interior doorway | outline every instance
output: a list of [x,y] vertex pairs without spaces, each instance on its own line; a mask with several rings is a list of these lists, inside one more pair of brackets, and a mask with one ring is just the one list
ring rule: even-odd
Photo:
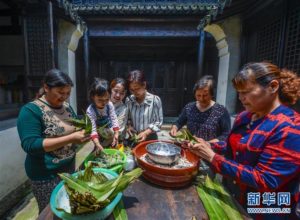
[[144,71],[147,82],[147,87],[148,91],[159,96],[162,100],[164,117],[176,117],[180,113],[181,109],[188,101],[189,93],[191,93],[193,84],[197,78],[197,38],[184,39],[172,38],[164,39],[166,38],[138,39],[91,39],[91,47],[94,47],[91,59],[91,75],[111,80],[116,77],[121,77],[126,78],[129,71],[139,69]]
[[[135,69],[140,69],[144,71],[147,82],[147,89],[152,93],[157,95],[161,98],[163,106],[164,117],[177,117],[180,113],[183,107],[189,102],[194,100],[193,89],[194,84],[200,77],[197,70],[197,55],[199,38],[193,37],[186,38],[182,37],[148,38],[137,38],[131,37],[123,38],[117,37],[113,38],[97,37],[89,39],[89,60],[90,60],[88,80],[90,84],[94,77],[99,77],[104,78],[110,81],[116,77],[121,77],[126,79],[128,72]],[[202,75],[208,74],[213,75],[216,81],[218,72],[218,53],[215,41],[211,35],[207,34],[204,53],[203,71]],[[77,68],[77,83],[82,85],[85,75],[82,67],[84,66],[82,52],[79,52],[76,58]],[[82,90],[82,87],[77,87],[78,109],[86,109],[88,102],[86,91]],[[83,51],[82,43],[77,51]]]

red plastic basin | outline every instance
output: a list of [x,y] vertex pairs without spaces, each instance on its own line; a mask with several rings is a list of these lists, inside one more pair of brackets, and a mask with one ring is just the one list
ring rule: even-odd
[[146,148],[147,144],[155,142],[162,142],[171,143],[173,142],[152,140],[148,141],[142,142],[136,146],[133,150],[133,154],[135,155],[138,166],[144,170],[143,174],[144,178],[153,183],[163,187],[172,188],[176,188],[183,187],[190,184],[195,176],[197,175],[199,163],[200,162],[199,158],[188,150],[182,148],[181,155],[186,157],[187,160],[193,164],[191,167],[178,169],[172,168],[168,168],[156,166],[145,161],[140,158],[147,153]]

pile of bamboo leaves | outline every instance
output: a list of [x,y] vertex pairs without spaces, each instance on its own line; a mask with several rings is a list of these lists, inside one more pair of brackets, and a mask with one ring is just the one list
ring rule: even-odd
[[[79,174],[78,177],[71,176],[70,174],[64,173],[58,175],[64,180],[64,185],[69,198],[71,210],[71,214],[80,214],[94,212],[99,210],[107,206],[115,197],[118,193],[124,191],[129,184],[135,180],[142,174],[142,170],[139,167],[125,174],[121,173],[118,177],[110,180],[103,174],[101,172],[97,173],[94,172],[91,165],[89,165],[82,174]],[[59,207],[55,207],[59,210],[67,211]]]
[[96,155],[96,157],[92,160],[94,161],[89,161],[89,163],[91,162],[94,167],[106,168],[110,168],[117,165],[123,165],[124,163],[123,158],[122,160],[122,155],[121,155],[118,150],[117,153],[113,154],[108,154],[103,151],[98,155]]
[[243,219],[234,202],[230,194],[225,190],[223,186],[216,178],[213,180],[208,176],[206,176],[205,181],[201,183],[197,186],[197,191],[200,198],[203,204],[208,215],[210,220],[228,220],[232,219],[237,220],[241,220]]
[[[76,127],[76,130],[85,130],[85,134],[91,134],[92,130],[92,124],[90,119],[85,112],[82,119],[72,118],[67,120],[72,124],[72,125]],[[101,138],[106,139],[104,140],[111,138],[113,134],[108,127],[108,123],[104,125],[97,128],[97,131]]]

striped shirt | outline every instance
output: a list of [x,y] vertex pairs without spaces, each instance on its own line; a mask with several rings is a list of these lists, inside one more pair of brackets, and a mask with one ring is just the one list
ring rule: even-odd
[[[109,101],[105,106],[103,109],[97,109],[98,114],[101,116],[107,116],[110,118],[112,126],[111,128],[115,131],[115,130],[119,130],[119,126],[118,121],[113,104]],[[97,114],[94,109],[91,103],[87,109],[87,111],[86,112],[91,121],[92,125],[92,131],[91,135],[97,135],[97,127],[96,122],[97,118]]]
[[129,122],[138,133],[145,130],[149,128],[155,132],[161,131],[160,130],[160,128],[163,122],[163,114],[162,105],[161,101],[159,97],[150,93],[146,92],[146,96],[143,102],[139,104],[133,95],[129,96],[126,100],[126,104],[128,109],[128,120]]

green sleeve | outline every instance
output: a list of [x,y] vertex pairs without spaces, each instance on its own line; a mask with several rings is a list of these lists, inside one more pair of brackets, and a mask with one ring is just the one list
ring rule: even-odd
[[32,103],[28,103],[23,107],[22,108],[19,114],[18,120],[17,123],[17,127],[19,135],[21,141],[21,145],[25,152],[31,154],[37,154],[44,153],[43,142],[44,139],[43,134],[43,130],[42,113],[39,107]]

